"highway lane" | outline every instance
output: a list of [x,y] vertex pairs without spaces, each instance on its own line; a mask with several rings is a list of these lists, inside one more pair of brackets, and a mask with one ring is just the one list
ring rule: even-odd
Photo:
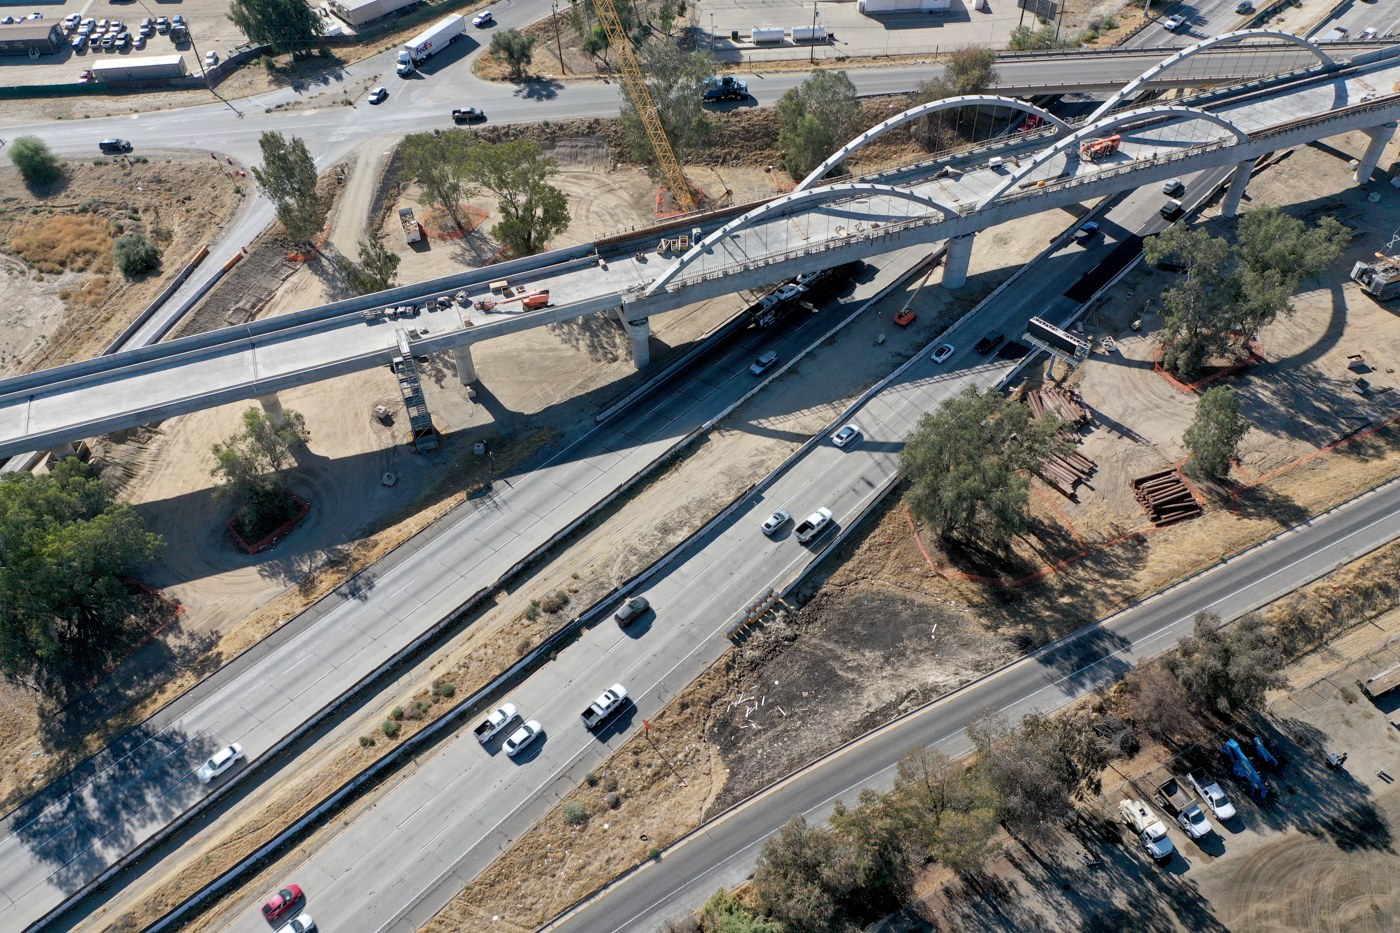
[[39,798],[10,817],[0,838],[0,929],[20,929],[53,908],[67,895],[204,796],[208,792],[191,771],[214,750],[238,740],[252,759],[479,590],[486,586],[694,428],[712,418],[756,384],[747,368],[757,354],[772,347],[788,358],[860,303],[898,279],[915,259],[895,258],[866,278],[842,304],[819,315],[803,315],[784,327],[747,332],[679,375],[655,397],[573,442],[531,471],[499,481],[493,495],[461,507],[427,547],[411,541],[412,553],[385,571],[369,570],[356,594],[330,597],[338,602],[317,617],[291,622],[300,629],[274,651],[235,671],[212,675],[218,685],[99,773],[57,799]]
[[1312,38],[1317,39],[1337,26],[1347,29],[1349,39],[1361,39],[1363,30],[1370,28],[1376,29],[1379,37],[1400,35],[1400,10],[1392,3],[1363,0],[1356,1],[1343,7],[1337,15],[1320,24],[1314,29]]
[[1014,718],[1034,710],[1055,711],[1120,675],[1138,661],[1162,652],[1190,631],[1195,612],[1209,608],[1227,619],[1256,608],[1400,535],[1400,483],[1395,482],[1325,514],[1035,655],[1001,670],[837,752],[703,828],[657,862],[647,864],[548,928],[553,933],[653,933],[665,922],[700,906],[718,887],[739,885],[752,871],[763,842],[794,814],[803,813],[810,821],[827,819],[835,799],[854,800],[862,788],[888,789],[892,785],[897,761],[914,745],[924,743],[955,757],[971,750],[963,727],[980,710],[993,707]]
[[[959,348],[942,366],[920,357],[851,419],[863,432],[854,446],[842,451],[827,441],[815,447],[767,489],[747,501],[720,526],[694,543],[645,590],[655,613],[625,631],[605,619],[514,692],[524,717],[540,719],[548,736],[527,759],[513,760],[478,748],[468,729],[377,802],[372,810],[299,864],[291,878],[308,892],[308,907],[323,930],[406,931],[419,927],[590,770],[596,768],[642,718],[650,716],[726,650],[725,628],[760,591],[789,581],[813,555],[792,538],[790,525],[770,540],[757,527],[775,508],[787,508],[798,519],[821,505],[833,509],[838,528],[853,522],[896,470],[902,440],[923,413],[970,384],[991,387],[1016,365],[1016,359],[978,355],[971,346],[982,333],[999,330],[1016,339],[1031,313],[1062,321],[1083,302],[1064,299],[1062,293],[1093,271],[1125,238],[1165,227],[1157,211],[1165,198],[1153,188],[1126,195],[1100,221],[1106,235],[1083,246],[1071,243],[1042,260],[1034,273],[947,338]],[[635,712],[597,742],[576,720],[577,712],[613,681],[624,682],[635,698]],[[251,902],[226,928],[250,933],[264,922]],[[787,379],[819,379],[829,359],[803,361]],[[1219,169],[1208,177],[1187,179],[1190,189],[1200,194],[1226,176]]]
[[[1195,3],[1185,2],[1154,4],[1152,12],[1156,19],[1154,24],[1145,28],[1121,45],[1126,48],[1181,48],[1211,37],[1244,28],[1252,17],[1234,12],[1240,0],[1201,0]],[[1176,31],[1168,31],[1163,24],[1172,15],[1186,16],[1185,25]]]

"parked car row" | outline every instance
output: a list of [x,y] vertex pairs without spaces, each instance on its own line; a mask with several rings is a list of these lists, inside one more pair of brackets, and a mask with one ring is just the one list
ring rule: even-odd
[[[1173,818],[1190,839],[1199,841],[1216,831],[1206,814],[1207,810],[1219,823],[1226,824],[1238,818],[1238,812],[1219,782],[1203,767],[1187,772],[1186,783],[1194,793],[1194,798],[1177,778],[1170,778],[1158,786],[1155,801],[1159,808]],[[1223,760],[1248,793],[1262,803],[1271,799],[1272,790],[1262,775],[1263,771],[1282,771],[1285,759],[1258,736],[1243,741],[1230,739],[1219,749]],[[1158,819],[1144,800],[1124,799],[1118,805],[1120,819],[1137,833],[1144,850],[1155,860],[1165,863],[1171,859],[1174,850],[1164,821]]]

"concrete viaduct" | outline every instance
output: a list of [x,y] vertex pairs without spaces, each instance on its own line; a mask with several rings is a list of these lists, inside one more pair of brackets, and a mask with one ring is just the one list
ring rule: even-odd
[[[1073,126],[1024,102],[997,96],[956,98],[910,109],[851,141],[788,195],[743,209],[693,215],[674,222],[677,232],[699,230],[698,242],[679,258],[658,254],[655,230],[576,247],[0,381],[0,456],[62,446],[77,440],[239,400],[258,399],[275,411],[280,390],[385,364],[407,349],[414,356],[452,352],[464,384],[476,379],[469,346],[478,341],[601,311],[612,313],[629,332],[638,368],[648,364],[648,318],[689,304],[915,244],[949,240],[943,279],[946,288],[962,287],[977,232],[1009,220],[1223,165],[1235,166],[1222,209],[1235,212],[1255,161],[1268,152],[1355,130],[1372,137],[1355,173],[1359,184],[1368,180],[1400,117],[1400,95],[1374,91],[1400,82],[1400,45],[1369,51],[1340,64],[1306,40],[1267,30],[1252,30],[1213,38],[1176,53],[1115,94],[1086,121]],[[822,184],[819,179],[879,134],[941,109],[973,105],[1024,111],[1044,117],[1044,127],[862,178]],[[1181,62],[1225,44],[1261,41],[1294,43],[1316,56],[1312,68],[1210,91],[1166,106],[1121,109],[1140,88]],[[385,312],[398,305],[457,294],[480,298],[498,281],[549,289],[558,306],[530,312],[480,311],[451,304],[404,319]],[[1111,133],[1122,136],[1120,151],[1095,163],[1079,157],[1080,142]]]

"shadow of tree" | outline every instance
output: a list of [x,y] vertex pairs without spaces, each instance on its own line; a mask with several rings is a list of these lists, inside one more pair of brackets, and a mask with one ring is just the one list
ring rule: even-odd
[[630,354],[630,340],[623,329],[604,312],[592,314],[547,325],[546,330],[571,348],[584,352],[594,361],[612,363]]
[[1289,496],[1271,487],[1266,482],[1254,486],[1239,488],[1235,503],[1236,510],[1243,518],[1271,520],[1281,528],[1288,528],[1307,520],[1310,516],[1309,511],[1297,503]]

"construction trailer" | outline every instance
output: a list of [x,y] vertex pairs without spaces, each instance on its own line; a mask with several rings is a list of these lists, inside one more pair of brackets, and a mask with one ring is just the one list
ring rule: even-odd
[[0,25],[0,54],[11,55],[27,55],[34,57],[43,54],[52,54],[67,46],[67,40],[64,35],[61,20],[26,20],[16,24]]
[[184,56],[177,54],[170,55],[138,57],[96,62],[92,68],[92,80],[109,83],[167,78],[176,78],[185,76],[187,72]]
[[1352,269],[1350,277],[1361,286],[1363,291],[1381,301],[1386,301],[1400,296],[1400,257],[1377,253],[1377,262],[1369,263],[1357,261]]
[[418,0],[344,0],[328,0],[327,7],[333,15],[353,27],[358,27],[407,7],[415,4]]
[[1400,664],[1391,664],[1364,681],[1356,680],[1357,685],[1365,696],[1373,700],[1387,693],[1400,685]]

